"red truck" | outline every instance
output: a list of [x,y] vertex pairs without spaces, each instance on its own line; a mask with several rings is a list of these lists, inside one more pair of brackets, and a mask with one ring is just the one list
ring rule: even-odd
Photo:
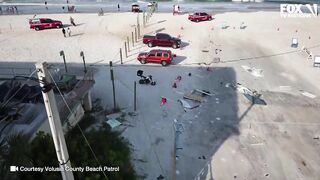
[[158,49],[156,50],[152,50],[149,52],[144,52],[139,54],[137,58],[138,62],[139,60],[141,64],[152,63],[161,63],[163,67],[164,66],[165,66],[172,63],[173,57],[176,57],[175,53],[174,55],[170,50],[162,50]]
[[53,20],[48,18],[34,18],[29,20],[30,29],[35,29],[37,31],[44,29],[53,28],[62,28],[63,26],[62,22],[57,20]]
[[194,22],[204,21],[208,21],[212,20],[212,16],[204,12],[197,12],[193,14],[190,14],[188,17],[188,19],[191,21],[196,21]]
[[175,49],[175,48],[179,48],[181,45],[181,40],[178,38],[171,37],[170,35],[163,33],[158,33],[154,36],[148,35],[144,35],[143,38],[143,43],[148,45],[149,47],[158,46],[162,46],[171,47]]

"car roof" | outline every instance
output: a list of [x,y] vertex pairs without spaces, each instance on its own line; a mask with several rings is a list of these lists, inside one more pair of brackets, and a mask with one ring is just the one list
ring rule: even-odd
[[151,52],[164,52],[171,53],[171,51],[169,50],[155,49],[150,51]]
[[48,19],[53,20],[49,18],[33,18],[29,20],[43,20]]

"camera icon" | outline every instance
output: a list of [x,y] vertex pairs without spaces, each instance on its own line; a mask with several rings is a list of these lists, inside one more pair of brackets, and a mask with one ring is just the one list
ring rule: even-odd
[[15,172],[19,170],[18,166],[10,166],[10,172]]

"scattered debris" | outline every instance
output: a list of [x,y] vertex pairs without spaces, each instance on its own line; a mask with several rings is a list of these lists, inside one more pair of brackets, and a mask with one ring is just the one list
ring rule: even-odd
[[121,125],[122,123],[118,121],[115,119],[111,119],[107,121],[107,123],[111,128],[112,129],[116,127]]
[[160,174],[157,178],[157,180],[160,180],[165,179],[163,178],[165,177]]
[[268,177],[269,175],[269,173],[266,173],[265,176]]
[[225,21],[223,24],[222,22],[222,26],[221,29],[226,29],[230,26],[226,25]]
[[313,139],[318,140],[320,139],[320,137],[318,136],[314,137],[313,138]]
[[193,109],[199,107],[200,104],[199,103],[189,102],[187,100],[179,99],[178,102],[180,102],[186,112],[186,109]]
[[177,88],[177,85],[175,81],[172,86],[172,88]]
[[182,77],[179,75],[178,77],[177,75],[176,81],[181,81]]
[[138,115],[137,112],[128,112],[128,115],[131,116],[137,116]]
[[203,96],[208,95],[208,96],[212,96],[213,94],[212,95],[209,91],[203,90],[195,89],[196,91],[202,93]]
[[186,93],[183,97],[183,98],[199,102],[203,102],[203,97],[197,93],[196,92],[194,89],[191,93]]
[[161,106],[165,105],[167,103],[167,99],[165,97],[161,97]]
[[302,51],[306,53],[308,55],[307,59],[310,60],[314,59],[313,58],[313,55],[311,51],[304,46],[302,47]]
[[290,91],[291,90],[291,86],[279,86],[280,90],[283,91]]
[[223,50],[219,49],[215,49],[215,54],[219,54],[217,53],[222,51]]
[[232,87],[236,90],[241,93],[249,100],[254,104],[264,105],[268,105],[267,104],[262,98],[261,100],[261,94],[260,94],[255,90],[251,90],[248,88],[244,86],[243,86],[239,83],[236,84],[231,86]]
[[116,113],[115,113],[107,115],[106,116],[107,119],[117,119],[126,115],[124,114],[126,113],[120,112]]
[[188,72],[188,76],[191,76],[193,74],[189,73]]
[[198,159],[206,159],[206,157],[204,156],[199,156]]
[[209,50],[202,50],[202,52],[209,52]]
[[244,23],[243,21],[240,26],[240,29],[244,29],[248,26],[244,25]]
[[214,57],[213,60],[214,63],[219,63],[220,62],[220,58],[218,57]]
[[182,77],[180,76],[181,75],[177,76],[173,83],[172,88],[177,88],[177,83],[181,81]]
[[257,69],[253,67],[245,66],[247,65],[242,65],[241,67],[246,71],[252,75],[256,77],[263,77],[263,70],[261,69]]
[[194,91],[193,89],[190,93],[186,93],[183,97],[183,98],[199,102],[203,102],[203,97],[209,95],[207,96],[212,96],[212,95],[209,91],[196,89]]
[[313,99],[313,98],[317,98],[315,97],[317,96],[311,93],[306,91],[300,90],[301,94],[305,96]]

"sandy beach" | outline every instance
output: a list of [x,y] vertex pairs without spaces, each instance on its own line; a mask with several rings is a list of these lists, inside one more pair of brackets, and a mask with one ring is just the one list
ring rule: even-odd
[[[19,66],[19,63],[34,63],[40,61],[46,61],[52,63],[63,63],[59,53],[62,49],[65,53],[67,63],[83,64],[79,52],[85,53],[87,63],[98,69],[95,75],[96,83],[93,92],[93,97],[102,99],[104,106],[110,107],[112,102],[110,82],[106,83],[110,78],[107,66],[110,60],[115,64],[117,99],[120,106],[132,109],[132,82],[138,79],[135,76],[136,70],[141,69],[150,74],[157,80],[157,87],[139,87],[138,116],[129,119],[133,126],[128,128],[123,134],[133,145],[134,155],[133,159],[143,159],[145,163],[133,160],[138,174],[146,179],[156,179],[160,174],[169,179],[259,179],[290,180],[301,179],[316,180],[320,175],[319,141],[312,139],[319,135],[320,68],[313,67],[313,63],[301,49],[305,47],[315,55],[320,55],[319,17],[313,18],[281,18],[278,12],[258,12],[229,12],[214,14],[214,20],[197,23],[191,22],[187,19],[188,14],[174,16],[170,13],[155,13],[144,28],[142,24],[142,15],[127,12],[115,13],[107,13],[103,16],[92,14],[42,14],[37,16],[61,20],[72,32],[72,36],[64,38],[60,28],[37,31],[29,29],[28,20],[33,15],[12,15],[0,16],[0,55],[1,66]],[[141,37],[133,46],[131,42],[131,33],[137,25],[137,17],[139,17],[142,35],[163,32],[182,39],[181,49],[170,49],[177,57],[173,64],[167,67],[159,65],[141,65],[136,59],[139,52],[150,51],[148,47],[141,42]],[[184,112],[177,100],[181,98],[183,93],[197,88],[207,89],[216,94],[196,109]],[[244,96],[228,87],[228,83],[238,83],[262,93],[267,106],[252,106]],[[172,131],[172,124],[175,119],[181,120],[184,126],[181,143],[183,147],[177,159],[173,154],[174,135]],[[120,64],[119,49],[123,48],[127,37],[130,38],[130,50],[127,58],[123,59],[124,65]],[[171,84],[178,75],[182,76],[183,80],[177,89],[172,89]],[[161,95],[169,98],[168,107],[159,107]],[[262,70],[262,74],[254,74],[244,69],[248,67]],[[292,38],[298,38],[299,44],[298,48],[291,48]],[[302,95],[301,91],[309,92],[317,97],[312,98]],[[78,26],[71,26],[69,22],[71,15]],[[163,47],[153,47],[153,49],[169,49]],[[191,77],[186,76],[189,72],[193,73]]]

